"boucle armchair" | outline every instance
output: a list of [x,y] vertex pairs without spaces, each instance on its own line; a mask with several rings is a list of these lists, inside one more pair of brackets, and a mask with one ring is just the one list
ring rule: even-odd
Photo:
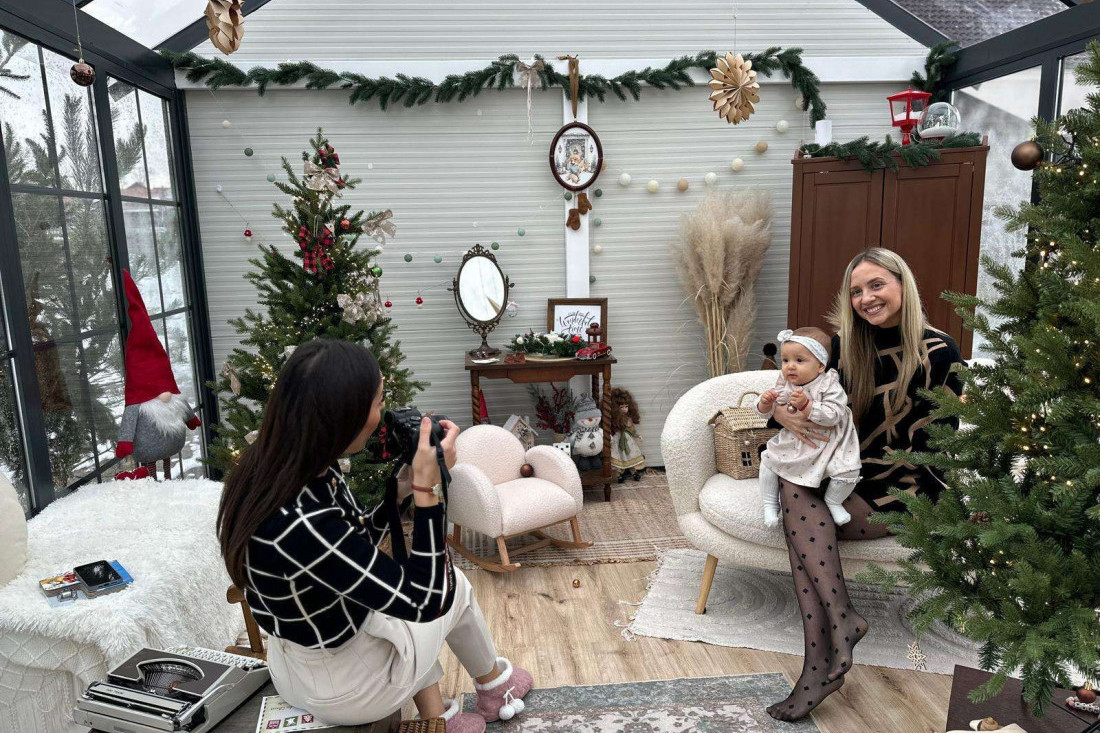
[[[509,538],[527,534],[535,536],[538,541],[511,551],[512,557],[549,545],[577,549],[589,547],[593,544],[582,540],[578,520],[583,504],[582,486],[579,473],[571,458],[563,452],[550,446],[536,446],[526,451],[518,438],[504,428],[488,425],[479,425],[462,432],[456,442],[457,463],[452,469],[448,497],[448,519],[455,524],[450,542],[453,548],[476,565],[495,572],[509,572],[519,568],[520,564],[511,560],[505,542]],[[483,559],[471,551],[461,541],[462,526],[496,539],[498,555]],[[547,536],[542,530],[553,525],[567,522],[571,525],[573,542]],[[534,468],[533,476],[523,477],[520,472],[525,462]]]
[[[789,572],[789,559],[781,526],[772,528],[764,526],[761,500],[756,479],[737,480],[717,472],[712,425],[707,422],[721,409],[738,405],[742,394],[747,391],[760,393],[776,385],[777,371],[749,371],[714,378],[695,386],[679,399],[667,417],[662,434],[662,452],[665,459],[667,478],[680,528],[687,540],[708,555],[695,613],[703,613],[719,558],[734,564]],[[847,577],[859,572],[871,561],[887,569],[898,569],[898,562],[908,557],[909,551],[890,536],[879,539],[839,543],[842,562]]]

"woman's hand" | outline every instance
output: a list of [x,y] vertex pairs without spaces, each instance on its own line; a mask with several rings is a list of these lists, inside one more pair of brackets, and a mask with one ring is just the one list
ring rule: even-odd
[[[412,483],[421,487],[431,487],[441,481],[436,446],[431,444],[431,418],[425,417],[421,421],[418,447],[412,463]],[[440,424],[445,432],[440,444],[443,450],[444,462],[448,469],[452,468],[456,461],[455,441],[460,431],[456,424],[448,420],[441,420]],[[417,503],[421,505],[420,498],[431,496],[422,492],[416,492]]]
[[825,428],[814,423],[810,420],[807,412],[790,413],[784,410],[778,410],[773,414],[774,419],[786,428],[802,442],[816,448],[819,444],[829,440],[831,428]]

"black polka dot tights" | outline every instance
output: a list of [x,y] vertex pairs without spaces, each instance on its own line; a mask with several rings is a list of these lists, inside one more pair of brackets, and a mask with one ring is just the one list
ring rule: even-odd
[[804,662],[801,674],[789,696],[768,708],[769,715],[780,720],[794,720],[805,716],[843,684],[843,676],[852,666],[852,649],[867,632],[867,623],[852,606],[843,575],[838,548],[838,533],[841,539],[870,539],[886,535],[886,526],[866,522],[872,508],[854,493],[844,502],[844,507],[852,516],[852,520],[838,531],[824,502],[822,489],[809,489],[780,480],[781,513],[795,589],[804,629]]

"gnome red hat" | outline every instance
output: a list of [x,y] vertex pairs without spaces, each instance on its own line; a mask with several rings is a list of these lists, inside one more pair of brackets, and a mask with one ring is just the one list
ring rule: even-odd
[[141,404],[150,400],[165,392],[180,394],[171,366],[169,358],[152,324],[138,287],[127,270],[123,270],[124,289],[128,305],[128,315],[131,324],[126,343],[125,356],[125,402],[127,406]]

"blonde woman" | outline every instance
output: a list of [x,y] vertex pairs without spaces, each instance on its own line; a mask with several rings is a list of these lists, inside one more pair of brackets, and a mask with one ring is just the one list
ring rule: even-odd
[[[901,511],[905,505],[887,494],[890,486],[936,499],[943,487],[942,477],[930,468],[890,460],[887,453],[929,450],[926,427],[932,420],[933,404],[917,393],[921,389],[943,386],[958,394],[962,387],[952,367],[962,360],[953,338],[929,326],[912,271],[899,254],[874,247],[853,258],[847,269],[830,319],[839,332],[833,338],[829,367],[838,369],[855,420],[860,443],[861,479],[843,506],[853,519],[839,529],[833,524],[823,498],[826,485],[814,490],[781,480],[780,491],[783,525],[804,628],[805,650],[803,671],[789,697],[767,708],[772,717],[783,720],[800,719],[843,684],[843,675],[851,668],[853,647],[867,633],[867,623],[853,608],[845,585],[837,541],[884,537],[886,527],[866,521],[871,512]],[[779,410],[773,418],[810,446],[831,438],[827,429],[812,423],[806,414]]]

